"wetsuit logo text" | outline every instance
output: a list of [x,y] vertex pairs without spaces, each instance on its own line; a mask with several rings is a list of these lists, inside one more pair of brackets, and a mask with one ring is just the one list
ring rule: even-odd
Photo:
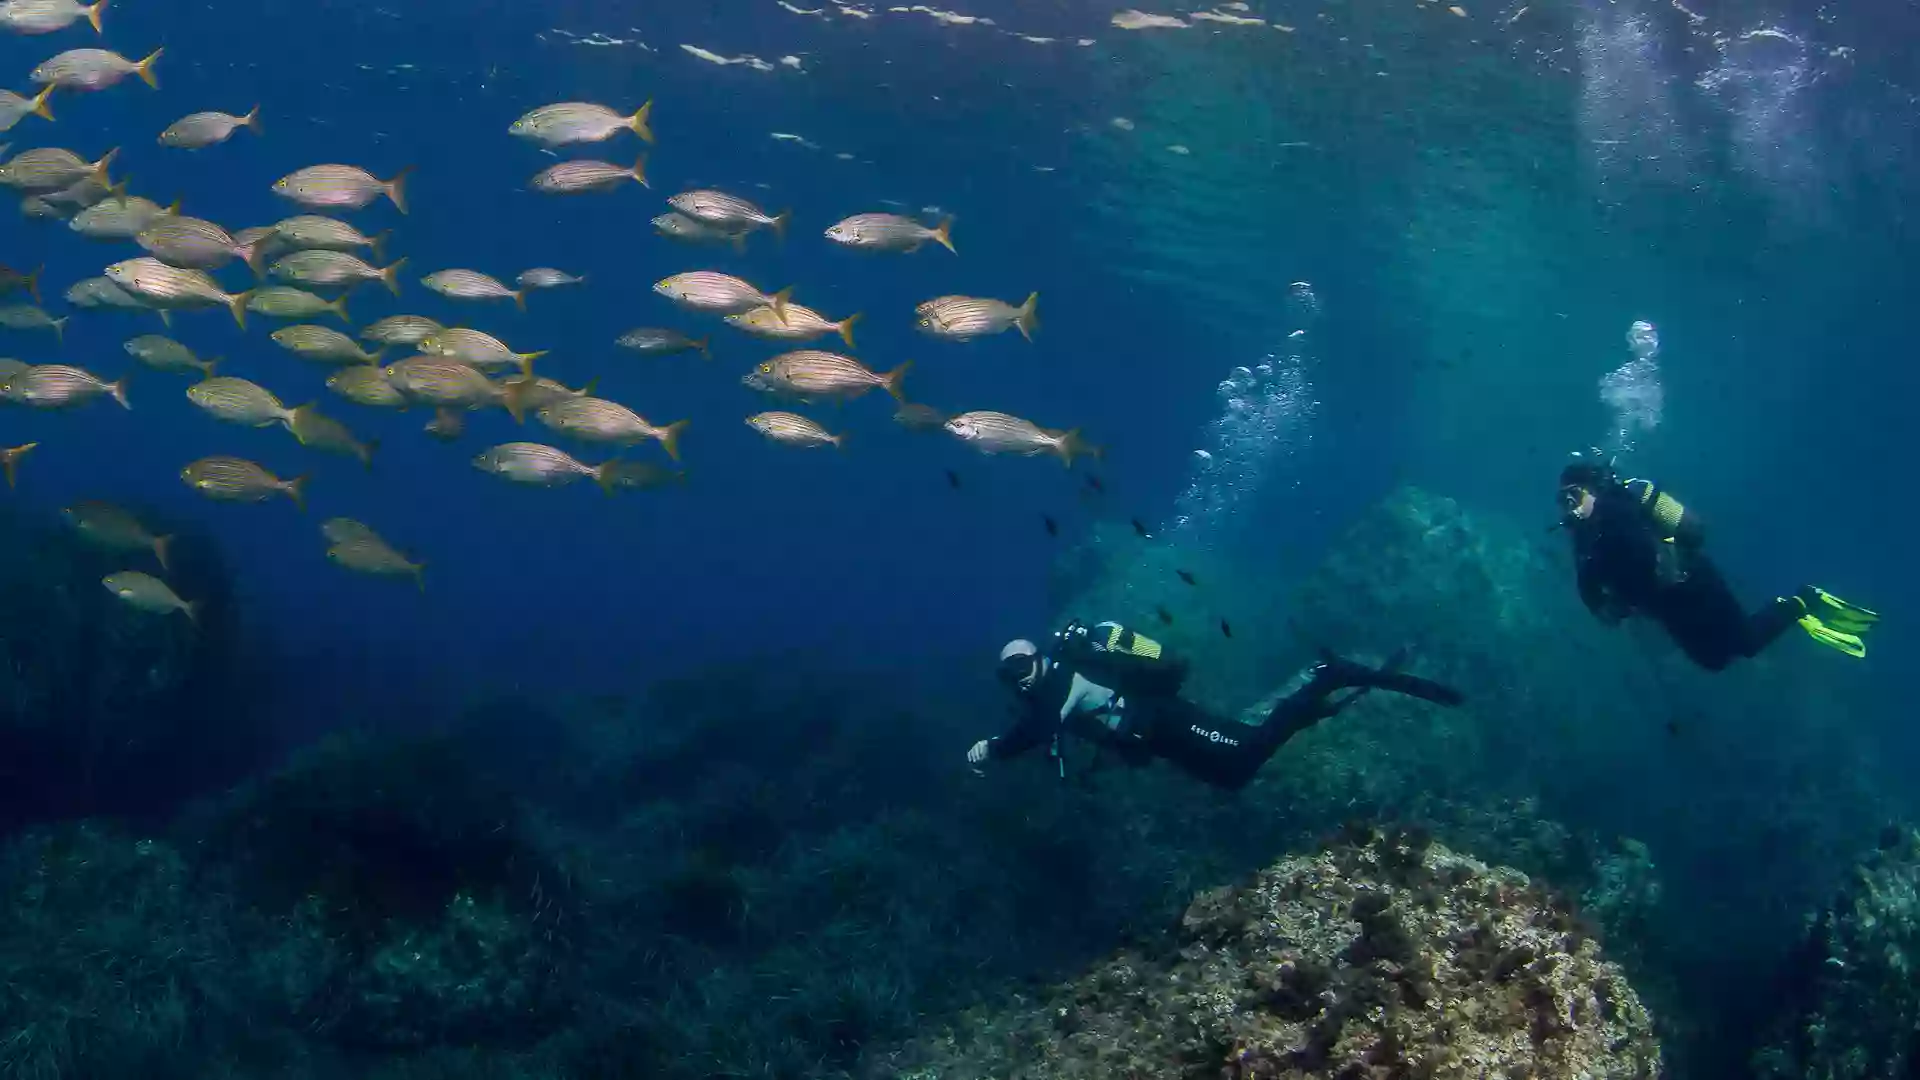
[[1194,733],[1212,742],[1236,747],[1240,745],[1238,740],[1230,738],[1217,731],[1209,731],[1194,725],[1189,728]]

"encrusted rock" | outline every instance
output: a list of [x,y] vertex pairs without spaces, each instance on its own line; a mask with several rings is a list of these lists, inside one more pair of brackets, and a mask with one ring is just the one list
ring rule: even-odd
[[1563,929],[1571,919],[1521,873],[1486,866],[1413,835],[1399,833],[1281,861],[1249,882],[1205,892],[1188,907],[1178,939],[1160,954],[1125,954],[1044,999],[1000,1012],[978,1009],[953,1030],[910,1048],[895,1065],[946,1080],[1088,1080],[1135,1077],[1259,1080],[1552,1077],[1567,1080],[1650,1080],[1661,1075],[1661,1055],[1651,1020],[1617,966],[1601,957],[1593,939]]
[[1888,828],[1877,851],[1848,875],[1829,906],[1809,919],[1808,932],[1781,982],[1787,998],[1769,1044],[1755,1057],[1753,1074],[1762,1080],[1862,1080],[1912,1076],[1920,1067],[1920,984],[1914,973],[1920,966],[1920,835],[1906,828]]

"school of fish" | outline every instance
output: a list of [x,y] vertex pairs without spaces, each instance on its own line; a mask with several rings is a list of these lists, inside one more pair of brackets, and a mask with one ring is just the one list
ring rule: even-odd
[[[546,442],[512,441],[482,449],[470,459],[475,468],[513,483],[555,488],[589,478],[610,494],[684,483],[685,473],[644,457],[659,452],[677,465],[688,418],[658,424],[627,405],[595,396],[597,379],[577,389],[535,372],[547,350],[522,351],[483,331],[456,325],[463,312],[492,303],[527,311],[529,294],[545,289],[610,287],[561,269],[535,266],[504,280],[473,268],[440,267],[412,280],[439,298],[440,315],[393,314],[354,330],[346,299],[357,286],[372,282],[401,297],[408,257],[391,258],[392,231],[368,232],[337,215],[387,204],[389,213],[408,214],[410,167],[383,177],[354,164],[319,163],[261,183],[290,204],[290,217],[270,225],[237,229],[189,214],[180,200],[163,207],[113,180],[118,147],[91,159],[62,147],[0,148],[0,184],[19,193],[24,218],[61,223],[80,240],[119,247],[95,276],[70,284],[62,296],[73,312],[147,312],[163,325],[123,343],[136,367],[192,380],[180,392],[158,385],[130,397],[126,372],[113,377],[45,355],[43,364],[0,358],[0,407],[75,411],[107,399],[125,410],[146,393],[180,393],[212,422],[284,430],[301,446],[374,466],[378,444],[312,403],[290,408],[272,391],[273,349],[246,359],[246,377],[174,338],[177,314],[223,308],[244,331],[250,314],[285,322],[266,335],[290,362],[326,366],[326,386],[345,403],[365,409],[429,409],[423,435],[446,442],[464,438],[469,413],[496,408],[588,450],[595,463]],[[879,389],[905,431],[944,433],[987,454],[1057,457],[1063,464],[1099,451],[1079,435],[998,411],[951,412],[907,399],[909,360],[880,371],[849,354],[812,347],[826,337],[852,352],[861,312],[834,318],[730,274],[692,268],[660,277],[651,290],[693,321],[725,325],[784,350],[741,375],[739,386],[778,407],[750,413],[745,424],[776,445],[842,448],[846,437],[794,408],[847,402]],[[79,498],[63,511],[78,536],[104,551],[152,564],[107,575],[102,586],[133,609],[197,619],[198,607],[167,584],[170,539],[111,501]],[[157,92],[160,47],[135,60],[107,48],[62,50],[31,70],[32,95],[0,90],[0,133],[33,119],[52,124],[57,95],[103,92],[133,77]],[[676,193],[649,223],[662,239],[746,251],[757,233],[786,243],[793,219],[726,191],[700,189]],[[554,154],[622,139],[654,146],[652,100],[629,112],[593,102],[539,105],[506,126],[507,134]],[[958,343],[1015,331],[1030,343],[1037,329],[1037,293],[1020,301],[944,294],[917,305],[911,325],[930,337]],[[212,501],[263,503],[283,498],[304,509],[308,478],[280,476],[245,457],[213,455],[177,466],[180,482]],[[957,255],[950,218],[932,224],[896,213],[860,212],[836,221],[820,234],[834,246],[883,255],[911,255],[931,244]],[[410,579],[424,590],[424,564],[357,519],[332,516],[319,527],[328,561],[353,572]],[[652,188],[647,152],[605,160],[564,157],[527,180],[536,193],[623,198],[622,189]],[[49,355],[61,351],[69,318],[43,307],[41,274],[0,266],[0,333]],[[40,37],[85,28],[105,38],[107,0],[0,0],[0,33]],[[262,107],[253,103],[245,112],[190,111],[156,135],[161,152],[210,152],[240,135],[263,138]],[[640,356],[713,355],[712,334],[660,326],[635,328],[610,344]],[[34,442],[0,449],[0,466],[11,489],[29,452],[50,452]],[[252,277],[231,291],[221,276],[237,281],[236,263]]]

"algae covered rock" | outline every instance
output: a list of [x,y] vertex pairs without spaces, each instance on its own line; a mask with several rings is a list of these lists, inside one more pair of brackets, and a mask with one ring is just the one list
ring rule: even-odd
[[1920,1067],[1920,982],[1914,975],[1920,964],[1920,833],[1892,827],[1882,837],[1880,849],[1853,870],[1828,907],[1811,917],[1803,944],[1786,971],[1784,1005],[1768,1045],[1755,1056],[1753,1074],[1763,1080],[1864,1080],[1913,1076]]
[[910,1047],[896,1063],[904,1076],[1020,1080],[1134,1077],[1319,1078],[1425,1078],[1550,1077],[1586,1080],[1636,1080],[1661,1076],[1661,1052],[1648,1014],[1616,965],[1606,960],[1575,919],[1519,872],[1488,867],[1407,832],[1389,837],[1371,832],[1318,854],[1285,859],[1247,882],[1202,893],[1185,912],[1177,939],[1158,951],[1125,953],[1073,983],[1002,1012],[976,1011],[950,1032]]
[[271,993],[261,995],[262,1008],[339,1046],[362,1050],[409,1050],[439,1042],[530,1046],[564,1023],[572,1012],[572,878],[548,851],[512,794],[482,771],[463,747],[445,736],[333,736],[300,754],[279,772],[240,789],[209,811],[204,831],[250,914],[274,921],[281,931],[273,945],[250,958]]

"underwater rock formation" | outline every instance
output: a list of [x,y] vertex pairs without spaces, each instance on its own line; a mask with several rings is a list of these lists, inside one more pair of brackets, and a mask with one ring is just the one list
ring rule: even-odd
[[[1233,828],[1257,816],[1327,828],[1348,816],[1433,823],[1447,842],[1487,860],[1523,866],[1589,898],[1609,929],[1609,954],[1631,970],[1641,991],[1696,1038],[1667,1040],[1672,1054],[1694,1051],[1719,1059],[1689,1071],[1720,1076],[1743,1067],[1766,980],[1800,930],[1797,914],[1824,901],[1823,887],[1892,814],[1906,782],[1867,718],[1885,711],[1858,665],[1790,633],[1760,657],[1718,674],[1699,670],[1647,619],[1605,627],[1578,600],[1566,536],[1547,533],[1552,507],[1516,519],[1474,510],[1433,492],[1401,487],[1355,519],[1316,565],[1291,567],[1281,552],[1256,553],[1242,564],[1161,541],[1103,535],[1066,565],[1076,590],[1060,614],[1134,624],[1194,660],[1186,694],[1229,716],[1276,692],[1322,647],[1369,662],[1406,648],[1408,669],[1462,689],[1466,707],[1445,711],[1379,693],[1289,741],[1241,797]],[[1496,829],[1445,827],[1447,806],[1531,806],[1525,817],[1561,823],[1575,835],[1637,838],[1645,852],[1604,872],[1621,879],[1611,886],[1514,859]],[[1744,581],[1734,585],[1749,605],[1792,587],[1778,580]],[[1728,535],[1712,541],[1731,566],[1758,538]],[[1657,913],[1643,867],[1662,867]],[[1185,585],[1167,567],[1188,569],[1204,587]],[[1670,981],[1684,994],[1688,1016],[1662,986]],[[1232,618],[1231,639],[1214,629],[1215,616]],[[1156,626],[1156,607],[1173,618]]]
[[1617,966],[1601,957],[1596,942],[1523,875],[1453,853],[1415,833],[1368,833],[1318,854],[1284,859],[1246,883],[1203,892],[1186,911],[1176,940],[1157,950],[1124,953],[1083,977],[1002,1013],[975,1010],[960,1026],[905,1050],[902,1076],[944,1080],[1092,1080],[1116,1077],[1226,1077],[1230,1080],[1374,1077],[1462,1078],[1544,1076],[1605,1080],[1648,1080],[1661,1074],[1661,1053],[1647,1012]]
[[565,1021],[571,1010],[570,919],[577,914],[569,877],[539,844],[510,792],[485,778],[463,747],[441,736],[394,737],[337,736],[305,751],[279,773],[241,788],[212,812],[206,834],[250,914],[273,920],[280,931],[269,952],[255,959],[275,989],[261,1005],[337,1045],[362,1050],[410,1049],[440,1043],[506,1045],[531,1044]]
[[197,626],[181,615],[161,616],[135,609],[106,592],[103,575],[131,568],[160,569],[150,556],[105,553],[86,547],[72,530],[9,508],[0,516],[0,700],[0,825],[101,813],[137,813],[174,805],[186,795],[231,781],[264,756],[262,732],[246,720],[247,705],[262,698],[247,682],[265,635],[240,625],[230,597],[231,581],[215,544],[203,535],[185,534],[174,541],[169,582],[201,605]]
[[1920,960],[1920,835],[1906,828],[1888,828],[1878,850],[1854,869],[1828,906],[1810,919],[1805,940],[1783,975],[1783,1013],[1775,1022],[1769,1043],[1755,1056],[1752,1073],[1759,1080],[1878,1080],[1915,1075],[1920,1068],[1920,986],[1913,969]]
[[10,1077],[131,1076],[186,1075],[168,1068],[205,1048],[208,1032],[231,1022],[234,1010],[232,937],[216,899],[206,896],[191,867],[172,847],[89,824],[29,831],[10,839],[0,858],[0,1030],[0,1074]]

